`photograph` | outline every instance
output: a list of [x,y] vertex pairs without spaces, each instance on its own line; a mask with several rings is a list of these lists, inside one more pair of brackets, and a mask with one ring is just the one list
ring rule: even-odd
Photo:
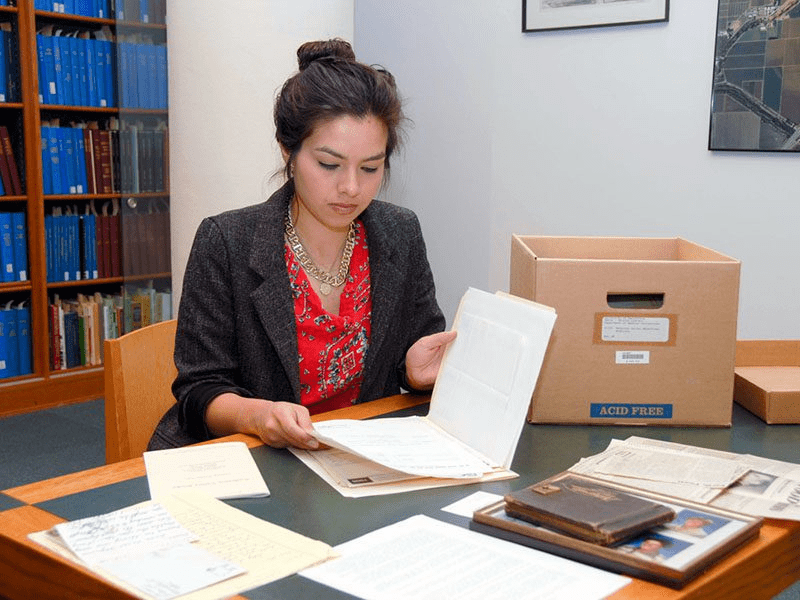
[[529,32],[551,30],[636,24],[668,21],[669,9],[669,0],[522,0],[522,32]]

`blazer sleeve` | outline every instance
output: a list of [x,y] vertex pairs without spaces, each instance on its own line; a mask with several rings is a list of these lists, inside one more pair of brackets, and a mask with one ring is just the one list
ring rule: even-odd
[[205,413],[209,403],[217,396],[228,391],[248,397],[253,395],[238,383],[238,365],[235,335],[235,318],[231,283],[236,271],[222,231],[213,218],[205,218],[199,226],[192,247],[185,272],[178,317],[174,358],[178,373],[172,388],[178,403],[178,421],[188,434],[199,439],[210,439],[211,435],[205,423]]

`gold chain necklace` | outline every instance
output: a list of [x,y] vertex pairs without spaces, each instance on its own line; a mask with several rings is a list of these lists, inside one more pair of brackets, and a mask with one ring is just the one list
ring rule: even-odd
[[329,295],[333,288],[337,288],[345,283],[348,273],[356,238],[355,225],[351,221],[346,238],[338,271],[335,276],[319,268],[308,255],[296,232],[292,219],[290,204],[285,220],[285,237],[297,259],[308,275],[320,281],[320,292],[325,296]]

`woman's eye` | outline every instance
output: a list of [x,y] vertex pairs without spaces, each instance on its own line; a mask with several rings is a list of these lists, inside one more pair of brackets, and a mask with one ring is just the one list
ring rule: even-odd
[[329,163],[319,162],[320,166],[324,169],[328,170],[332,170],[336,169],[338,165]]
[[366,167],[366,166],[361,169],[367,173],[374,173],[378,171],[378,168],[376,167]]

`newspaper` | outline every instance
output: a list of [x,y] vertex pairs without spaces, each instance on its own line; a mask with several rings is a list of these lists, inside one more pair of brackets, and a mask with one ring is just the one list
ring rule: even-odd
[[642,489],[756,516],[800,521],[800,465],[751,455],[739,454],[632,436],[624,440],[612,440],[605,452],[581,460],[568,470],[573,472]]

